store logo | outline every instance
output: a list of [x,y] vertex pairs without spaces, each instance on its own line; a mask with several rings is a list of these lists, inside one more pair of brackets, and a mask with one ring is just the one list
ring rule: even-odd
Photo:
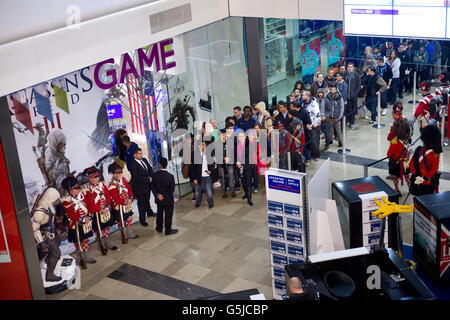
[[371,290],[377,289],[381,289],[381,274],[380,267],[376,265],[371,265],[367,267],[366,273],[371,275],[367,278],[366,284],[368,289]]
[[102,66],[109,64],[114,65],[115,61],[113,58],[108,59],[97,64],[94,71],[94,80],[98,87],[105,90],[109,89],[120,83],[124,83],[125,79],[128,75],[133,75],[135,79],[141,76],[145,76],[145,67],[154,67],[157,72],[161,70],[166,70],[176,67],[176,62],[174,61],[168,62],[167,59],[175,54],[172,48],[173,39],[168,39],[155,44],[154,44],[149,47],[148,54],[141,48],[137,50],[137,54],[138,66],[136,67],[132,59],[128,53],[123,54],[121,57],[121,63],[118,71],[112,67],[110,69],[102,71]]
[[70,29],[80,29],[81,27],[81,8],[77,5],[71,5],[67,7],[66,12],[69,16],[66,21],[66,26]]

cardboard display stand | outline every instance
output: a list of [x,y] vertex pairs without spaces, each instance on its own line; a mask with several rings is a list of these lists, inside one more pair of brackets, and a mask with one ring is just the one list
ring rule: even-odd
[[304,262],[308,254],[308,227],[306,175],[307,174],[272,168],[267,171],[265,176],[268,217],[269,236],[271,260],[273,295],[273,299],[281,299],[286,292],[285,273],[285,265]]
[[414,202],[415,209],[414,214],[413,250],[414,254],[414,258],[417,262],[420,269],[424,271],[437,285],[448,284],[450,280],[450,212],[449,208],[450,204],[450,192],[441,192],[443,193],[432,194],[415,197]]
[[[371,213],[378,208],[372,199],[376,198],[381,200],[381,196],[385,195],[387,199],[392,202],[398,203],[399,197],[398,193],[377,176],[362,178],[332,183],[332,197],[336,202],[345,245],[345,249],[361,247],[364,246],[370,249],[376,244],[379,244],[380,237],[379,220],[373,218]],[[396,223],[397,213],[393,213],[387,219],[386,223],[385,244],[387,243],[389,248],[397,249],[398,245],[397,236],[397,227]]]

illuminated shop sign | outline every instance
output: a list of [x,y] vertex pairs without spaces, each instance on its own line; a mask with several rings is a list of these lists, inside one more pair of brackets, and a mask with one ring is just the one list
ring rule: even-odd
[[100,74],[102,66],[109,64],[114,65],[115,60],[112,58],[106,60],[99,63],[95,66],[94,77],[95,82],[99,88],[106,90],[111,88],[120,83],[124,83],[125,79],[128,75],[133,75],[135,79],[140,76],[144,76],[145,72],[144,68],[153,66],[157,72],[161,70],[166,70],[176,67],[176,61],[167,62],[167,58],[174,56],[174,52],[172,48],[173,39],[167,39],[155,44],[151,45],[148,54],[141,48],[137,50],[137,54],[138,66],[135,66],[132,59],[128,53],[123,54],[121,57],[120,67],[118,72],[113,68],[106,70],[104,75],[107,82],[102,82]]

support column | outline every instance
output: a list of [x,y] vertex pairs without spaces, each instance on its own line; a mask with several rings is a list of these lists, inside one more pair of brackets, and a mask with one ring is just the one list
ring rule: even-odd
[[244,20],[245,41],[246,51],[247,55],[246,55],[248,70],[248,74],[250,97],[250,103],[253,104],[263,101],[269,106],[268,99],[267,78],[266,71],[266,66],[264,46],[264,39],[263,18],[245,17]]
[[18,227],[20,235],[23,252],[31,292],[33,300],[40,299],[46,299],[42,279],[36,245],[32,229],[29,209],[22,174],[11,118],[6,96],[0,97],[0,137],[2,144],[5,164],[10,183],[10,187],[14,205]]

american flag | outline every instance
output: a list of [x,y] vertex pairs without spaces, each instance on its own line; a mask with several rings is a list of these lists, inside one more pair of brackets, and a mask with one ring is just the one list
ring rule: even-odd
[[[132,129],[133,133],[141,135],[145,135],[145,133],[143,121],[144,121],[139,91],[135,89],[138,88],[138,80],[130,76],[127,79],[127,83],[129,102],[130,108],[133,112],[131,114],[132,125]],[[153,95],[146,95],[147,91],[148,90],[144,90],[144,96],[145,106],[147,113],[149,117],[149,129],[154,131],[158,131],[157,117],[155,108],[154,97]],[[146,87],[146,84],[144,80],[144,87]]]

